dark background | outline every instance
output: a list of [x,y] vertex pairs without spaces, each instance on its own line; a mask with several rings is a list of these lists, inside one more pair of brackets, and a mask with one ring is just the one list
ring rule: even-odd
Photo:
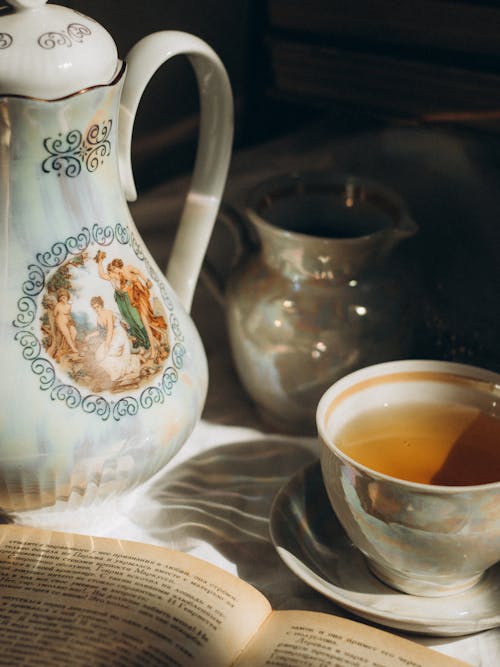
[[[58,3],[75,9],[97,20],[111,33],[117,44],[119,56],[124,60],[128,51],[141,37],[159,30],[179,30],[191,33],[206,41],[220,56],[229,74],[235,100],[235,149],[243,148],[285,133],[319,114],[317,107],[298,97],[283,95],[273,88],[273,64],[271,60],[269,34],[271,30],[269,8],[265,0],[151,0],[141,2],[106,0],[64,0]],[[134,129],[134,171],[139,190],[152,187],[165,179],[186,171],[192,163],[197,132],[197,99],[196,86],[188,62],[182,56],[173,59],[155,74],[141,103]]]
[[[432,341],[424,343],[416,353],[474,363],[500,371],[499,318],[500,256],[500,6],[499,2],[455,0],[217,0],[146,0],[139,2],[108,0],[69,0],[62,3],[98,20],[114,36],[121,59],[141,37],[158,30],[170,29],[191,32],[208,42],[224,61],[233,87],[236,114],[235,155],[307,127],[320,126],[328,141],[334,142],[338,165],[383,180],[400,191],[407,200],[421,230],[409,257],[423,278]],[[155,75],[140,105],[134,131],[134,171],[139,194],[190,171],[197,137],[197,91],[187,60],[179,56]]]

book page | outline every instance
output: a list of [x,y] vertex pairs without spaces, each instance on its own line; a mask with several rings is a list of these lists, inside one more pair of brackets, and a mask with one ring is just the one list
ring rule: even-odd
[[44,665],[67,664],[73,667],[100,664],[145,667],[163,666],[176,667],[201,666],[228,667],[270,612],[270,605],[258,591],[233,575],[191,556],[163,548],[104,538],[98,538],[9,526],[0,526],[0,665]]
[[361,623],[323,613],[303,611],[276,611],[271,614],[260,631],[253,639],[240,658],[234,663],[234,667],[461,667],[464,663],[412,642]]

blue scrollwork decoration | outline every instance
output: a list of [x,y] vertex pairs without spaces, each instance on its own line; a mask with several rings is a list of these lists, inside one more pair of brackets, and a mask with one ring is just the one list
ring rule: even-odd
[[168,367],[164,372],[162,378],[162,388],[166,395],[170,397],[173,387],[178,380],[178,374],[176,368]]
[[15,338],[21,345],[23,358],[27,360],[35,360],[39,358],[41,351],[41,345],[37,337],[30,331],[21,331],[16,333]]
[[36,257],[37,261],[44,267],[51,268],[55,268],[61,264],[67,258],[69,251],[66,244],[58,242],[59,243],[54,244],[50,250],[43,253],[38,253]]
[[164,403],[165,399],[165,395],[164,394],[159,387],[153,386],[154,387],[149,387],[141,393],[140,398],[140,403],[143,408],[148,408],[152,407],[155,403],[158,404]]
[[111,409],[110,402],[103,397],[98,395],[92,394],[84,397],[82,401],[82,407],[83,411],[89,414],[93,413],[102,418],[102,420],[106,420],[110,417]]
[[0,50],[9,48],[12,45],[13,41],[13,37],[9,33],[1,32],[0,33]]
[[118,223],[115,228],[116,239],[120,244],[125,245],[130,245],[130,233],[126,227]]
[[143,248],[143,245],[139,242],[137,238],[133,237],[130,240],[130,244],[134,251],[134,252],[139,259],[144,261],[146,258]]
[[66,405],[68,407],[73,409],[79,407],[82,401],[82,397],[79,391],[73,386],[65,384],[59,384],[52,389],[50,395],[52,400],[56,400],[63,401]]
[[32,360],[31,367],[34,373],[39,376],[40,384],[40,388],[45,391],[53,387],[56,382],[56,374],[53,365],[46,359],[39,357]]
[[128,396],[119,400],[113,407],[113,418],[117,421],[126,416],[133,416],[138,413],[139,403],[135,397]]
[[185,346],[181,342],[177,342],[173,347],[171,355],[174,365],[177,369],[181,369],[183,365],[183,361],[186,350]]
[[171,328],[174,333],[176,339],[179,340],[183,340],[183,337],[178,319],[174,313],[172,313],[170,317],[170,322]]
[[32,324],[35,318],[36,312],[36,304],[33,298],[27,295],[20,298],[17,304],[18,308],[18,312],[13,324],[16,328],[21,329]]
[[[90,244],[90,231],[84,227],[78,235],[69,237],[63,242],[58,242],[53,245],[50,250],[36,255],[36,259],[41,266],[43,270],[57,268],[66,260],[69,255],[77,255],[84,251]],[[35,270],[35,265],[30,265],[32,275]]]
[[94,242],[101,246],[108,246],[114,241],[115,237],[115,233],[112,227],[110,226],[103,227],[99,225],[95,224],[92,228],[92,238]]
[[90,234],[88,228],[83,228],[81,232],[78,235],[69,237],[66,241],[65,245],[69,253],[75,256],[79,254],[87,248],[90,242]]
[[41,293],[45,286],[45,274],[42,268],[37,265],[33,264],[28,266],[28,278],[23,285],[23,292],[27,295],[34,297]]
[[85,137],[79,129],[70,130],[64,137],[61,133],[56,138],[48,137],[43,140],[43,145],[48,155],[42,162],[42,169],[44,173],[56,172],[58,176],[64,175],[71,178],[78,176],[84,167],[90,173],[94,173],[111,153],[111,145],[110,136],[112,128],[112,118],[97,124],[92,125],[87,131]]

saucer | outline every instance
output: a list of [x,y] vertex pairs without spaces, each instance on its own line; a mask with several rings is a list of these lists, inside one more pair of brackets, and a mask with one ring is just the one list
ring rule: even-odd
[[271,539],[279,555],[289,569],[310,586],[345,609],[372,622],[402,630],[440,636],[458,636],[474,633],[500,625],[500,563],[490,568],[473,588],[458,594],[441,597],[429,597],[415,596],[400,592],[384,584],[371,573],[361,553],[351,543],[337,519],[327,497],[322,478],[320,465],[317,461],[300,471],[280,490],[273,503],[270,520]]

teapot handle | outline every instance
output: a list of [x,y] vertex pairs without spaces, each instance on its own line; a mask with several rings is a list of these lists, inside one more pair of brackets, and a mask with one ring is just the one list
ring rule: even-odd
[[120,176],[127,201],[134,201],[137,196],[131,164],[131,144],[134,119],[143,91],[156,70],[171,57],[181,54],[188,56],[196,75],[200,99],[200,122],[199,139],[192,179],[166,270],[166,277],[186,310],[190,311],[193,295],[220,203],[226,180],[231,154],[233,134],[233,103],[230,82],[224,66],[217,55],[205,42],[190,34],[176,31],[161,31],[143,38],[131,49],[126,58],[127,70],[121,101],[118,136]]

